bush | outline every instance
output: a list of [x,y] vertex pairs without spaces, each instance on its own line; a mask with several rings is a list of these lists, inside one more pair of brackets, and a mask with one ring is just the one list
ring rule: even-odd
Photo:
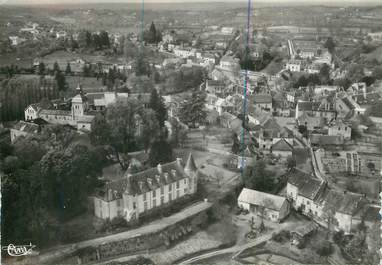
[[286,241],[286,240],[290,240],[291,236],[290,237],[290,232],[285,230],[281,230],[280,232],[276,234],[277,233],[273,233],[271,239],[276,242],[280,243]]
[[316,244],[314,248],[317,254],[321,256],[326,257],[332,254],[334,250],[332,245],[331,242],[324,240],[322,241],[316,242]]
[[127,227],[127,222],[123,217],[119,216],[114,218],[113,218],[110,223],[110,224],[113,230],[114,229],[122,227]]
[[344,231],[341,230],[337,232],[333,235],[333,239],[334,243],[335,243],[340,246],[343,244],[344,240]]

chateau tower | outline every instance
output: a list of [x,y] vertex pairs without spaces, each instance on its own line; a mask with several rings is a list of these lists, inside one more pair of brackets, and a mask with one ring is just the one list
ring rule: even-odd
[[195,193],[197,190],[198,176],[197,172],[198,170],[195,163],[192,153],[190,153],[185,166],[184,170],[186,174],[189,178],[190,179],[189,184],[189,193]]

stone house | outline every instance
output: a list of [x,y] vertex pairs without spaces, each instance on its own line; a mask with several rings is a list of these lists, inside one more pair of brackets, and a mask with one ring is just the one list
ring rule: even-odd
[[290,211],[290,207],[289,203],[285,197],[283,197],[254,190],[250,189],[244,188],[241,192],[238,198],[238,205],[239,207],[249,211],[252,214],[263,216],[266,219],[270,220],[274,222],[279,222],[286,218]]

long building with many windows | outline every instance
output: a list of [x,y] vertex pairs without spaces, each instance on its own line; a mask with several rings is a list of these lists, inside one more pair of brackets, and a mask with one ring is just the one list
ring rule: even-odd
[[128,221],[135,220],[141,215],[151,210],[161,207],[167,206],[185,196],[194,194],[197,190],[197,168],[191,153],[185,165],[180,157],[175,161],[161,165],[133,174],[130,167],[126,172],[123,178],[107,183],[104,188],[98,191],[94,198],[94,205],[95,215],[100,218],[110,220],[116,217],[122,217]]

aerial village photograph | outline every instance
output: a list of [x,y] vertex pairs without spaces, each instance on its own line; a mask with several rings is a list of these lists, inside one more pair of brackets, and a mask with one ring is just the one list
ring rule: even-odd
[[1,264],[8,265],[306,265],[382,265],[381,236],[382,136],[382,0],[73,0],[0,0],[0,170],[1,192]]

